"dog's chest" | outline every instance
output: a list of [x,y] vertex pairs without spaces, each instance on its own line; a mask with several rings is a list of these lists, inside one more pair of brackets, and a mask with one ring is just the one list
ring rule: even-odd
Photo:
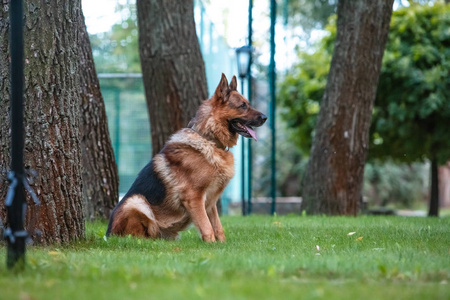
[[206,201],[209,202],[211,201],[215,203],[220,196],[220,195],[228,184],[231,179],[234,175],[234,160],[233,156],[230,152],[222,153],[221,158],[222,158],[220,164],[216,165],[216,171],[213,177],[212,175],[208,186],[205,191]]
[[228,151],[227,150],[223,156],[222,164],[219,167],[218,173],[220,174],[218,180],[221,181],[226,182],[226,185],[234,175],[235,170],[234,169],[234,158],[232,153]]
[[216,204],[217,200],[219,199],[221,194],[228,183],[229,180],[226,182],[220,179],[216,179],[216,180],[211,181],[210,185],[206,188],[205,193],[205,207],[209,207]]

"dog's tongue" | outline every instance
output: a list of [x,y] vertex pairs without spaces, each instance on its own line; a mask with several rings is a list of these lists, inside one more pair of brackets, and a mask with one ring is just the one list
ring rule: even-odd
[[256,132],[252,129],[246,126],[245,126],[248,132],[252,137],[256,142],[257,140],[257,136]]

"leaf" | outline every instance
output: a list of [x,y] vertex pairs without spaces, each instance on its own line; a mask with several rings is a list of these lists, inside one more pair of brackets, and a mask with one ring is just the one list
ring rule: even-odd
[[357,238],[356,241],[361,241],[363,238],[363,236],[361,236]]

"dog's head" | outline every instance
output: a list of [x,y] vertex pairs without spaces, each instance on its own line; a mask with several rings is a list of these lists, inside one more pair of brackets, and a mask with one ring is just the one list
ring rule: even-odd
[[237,90],[237,81],[234,75],[229,85],[226,77],[223,73],[221,79],[217,87],[213,97],[215,109],[215,114],[228,122],[228,128],[231,133],[237,133],[247,138],[252,138],[257,140],[257,136],[254,127],[258,127],[264,124],[267,118],[264,114],[251,107],[249,101],[242,96]]

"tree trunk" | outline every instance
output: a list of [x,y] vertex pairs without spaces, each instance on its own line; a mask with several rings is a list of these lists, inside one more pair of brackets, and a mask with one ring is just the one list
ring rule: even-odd
[[[42,241],[48,243],[62,243],[81,238],[84,234],[82,199],[81,161],[79,132],[80,108],[81,103],[78,72],[79,65],[78,26],[74,26],[80,22],[80,0],[67,0],[31,1],[24,1],[25,20],[24,33],[25,57],[25,85],[24,96],[25,148],[24,159],[25,169],[35,170],[38,176],[32,180],[31,185],[41,202],[41,207],[39,211],[27,195],[28,211],[26,219],[27,225],[37,211],[36,227],[42,231]],[[3,2],[0,12],[0,97],[0,165],[3,171],[10,168],[9,81],[9,29],[8,4]],[[2,219],[5,220],[4,200],[9,186],[4,175],[0,182],[0,211]]]
[[323,98],[315,130],[315,136],[310,159],[303,183],[303,197],[302,208],[311,214],[322,213],[333,215],[356,215],[361,197],[363,174],[368,144],[368,135],[384,49],[387,39],[392,11],[393,0],[360,1],[348,0],[343,0],[338,3],[337,37],[326,88]]
[[103,98],[101,93],[93,58],[89,38],[84,21],[84,17],[81,12],[80,32],[80,67],[79,72],[80,76],[81,98],[81,143],[82,165],[84,216],[90,220],[97,218],[103,218],[108,219],[111,211],[118,202],[118,173],[110,138],[107,120]]
[[149,112],[153,155],[159,152],[170,135],[181,128],[186,127],[203,100],[207,98],[207,90],[205,69],[196,33],[193,11],[193,0],[166,1],[162,0],[137,0],[139,39],[139,47],[143,74],[143,78]]
[[438,184],[439,180],[438,175],[438,168],[437,159],[433,158],[431,162],[431,166],[430,170],[431,176],[431,183],[430,196],[429,211],[428,216],[439,216],[439,191]]

